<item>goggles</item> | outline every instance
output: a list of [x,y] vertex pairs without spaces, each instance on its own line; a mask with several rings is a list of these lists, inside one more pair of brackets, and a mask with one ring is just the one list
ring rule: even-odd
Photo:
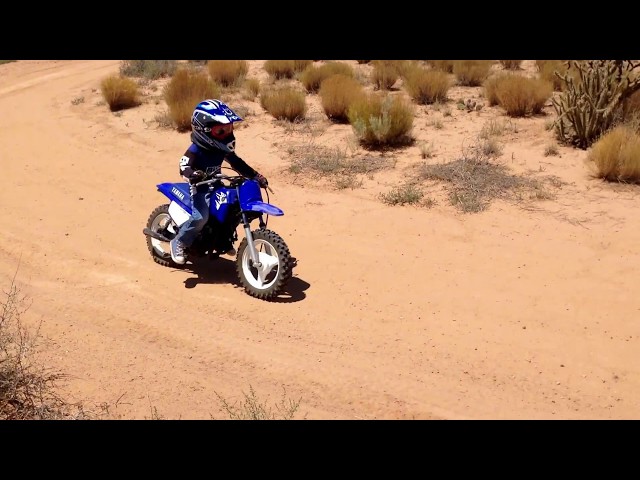
[[232,123],[227,124],[223,124],[212,126],[210,132],[212,137],[219,139],[223,139],[233,132],[234,128]]

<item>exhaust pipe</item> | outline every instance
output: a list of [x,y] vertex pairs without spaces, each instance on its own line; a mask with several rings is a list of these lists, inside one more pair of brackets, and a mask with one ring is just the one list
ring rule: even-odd
[[148,228],[144,228],[143,231],[144,234],[151,237],[164,242],[170,242],[170,239],[167,238],[161,234],[157,232],[153,231]]

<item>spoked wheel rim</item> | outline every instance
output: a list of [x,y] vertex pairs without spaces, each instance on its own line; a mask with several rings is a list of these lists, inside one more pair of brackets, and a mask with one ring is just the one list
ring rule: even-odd
[[254,239],[253,244],[258,254],[259,261],[262,265],[258,267],[252,265],[251,257],[249,248],[244,249],[242,260],[242,268],[247,282],[253,287],[259,290],[265,290],[270,288],[278,279],[281,266],[277,249],[272,244],[265,240],[261,239]]
[[[168,214],[164,213],[155,217],[150,227],[152,231],[159,233],[170,239],[174,237],[176,233],[171,218]],[[158,255],[163,256],[170,255],[170,247],[168,243],[152,237],[150,237],[151,244],[154,250]]]

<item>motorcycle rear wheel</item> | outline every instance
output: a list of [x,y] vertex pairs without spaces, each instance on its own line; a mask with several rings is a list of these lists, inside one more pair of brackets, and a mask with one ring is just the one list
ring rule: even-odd
[[262,267],[255,267],[251,259],[248,242],[246,238],[241,241],[236,258],[236,270],[240,283],[248,294],[256,298],[267,300],[273,299],[283,292],[292,275],[292,271],[294,263],[288,247],[280,235],[270,229],[257,229],[252,232],[254,246],[258,253],[259,259],[262,264]]
[[[162,235],[170,240],[174,238],[177,233],[174,223],[169,214],[169,204],[157,206],[150,215],[147,222],[147,228]],[[179,267],[171,258],[169,243],[159,240],[147,235],[146,240],[147,246],[154,262],[167,267]]]

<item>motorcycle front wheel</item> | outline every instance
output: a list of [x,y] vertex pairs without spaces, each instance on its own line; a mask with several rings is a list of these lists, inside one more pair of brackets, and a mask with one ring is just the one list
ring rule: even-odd
[[248,294],[259,299],[270,300],[281,294],[292,276],[293,262],[289,249],[282,237],[272,230],[266,229],[257,229],[252,232],[254,246],[258,254],[260,266],[253,265],[248,242],[245,237],[240,244],[236,259],[236,270],[240,283]]

